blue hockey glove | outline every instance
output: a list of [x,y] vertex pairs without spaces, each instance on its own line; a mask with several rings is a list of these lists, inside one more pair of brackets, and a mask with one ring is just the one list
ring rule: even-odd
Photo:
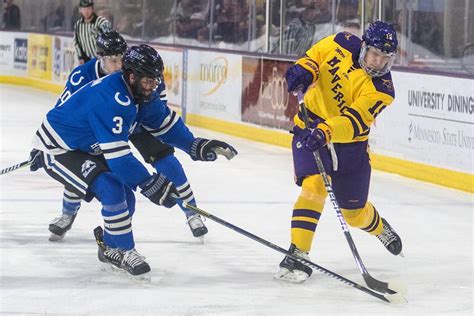
[[319,74],[319,70],[318,66],[314,61],[307,57],[302,57],[304,58],[299,59],[295,64],[289,67],[285,75],[288,87],[288,92],[292,92],[300,90],[305,93],[309,86],[318,79]]
[[42,152],[36,149],[33,149],[30,153],[29,159],[30,165],[30,171],[36,171],[41,168],[42,168],[43,164],[42,163],[41,156]]
[[323,130],[319,128],[313,129],[308,129],[306,128],[301,131],[301,144],[307,149],[311,151],[315,151],[320,149],[322,147],[328,143],[327,139],[326,134]]
[[179,197],[178,191],[168,178],[161,174],[153,174],[150,178],[143,183],[138,186],[141,188],[141,193],[146,197],[152,202],[156,204],[164,206],[167,208],[173,207],[176,203],[175,199]]
[[191,158],[195,161],[214,161],[217,159],[217,155],[221,155],[225,157],[229,160],[239,153],[230,145],[224,142],[216,140],[212,140],[200,138],[196,138],[192,144],[190,154]]

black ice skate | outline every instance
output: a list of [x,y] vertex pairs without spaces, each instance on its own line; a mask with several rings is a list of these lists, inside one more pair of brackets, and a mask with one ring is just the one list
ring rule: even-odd
[[109,265],[113,268],[118,269],[122,269],[121,264],[122,266],[123,255],[119,249],[109,247],[104,243],[103,238],[103,229],[99,226],[94,229],[94,234],[96,241],[98,245],[98,257],[99,261]]
[[120,270],[128,272],[131,276],[140,281],[151,281],[147,273],[152,270],[145,260],[145,257],[141,255],[134,249],[125,251],[109,247],[103,242],[103,229],[99,226],[94,229],[94,235],[99,248],[98,253],[98,257],[100,261],[107,264],[112,267],[114,271]]
[[403,254],[401,253],[402,249],[402,243],[401,239],[398,235],[384,218],[382,218],[383,228],[383,232],[379,235],[376,236],[382,243],[388,251],[394,255],[398,255],[400,254],[403,258]]
[[49,225],[49,230],[51,233],[49,240],[52,241],[58,241],[64,238],[65,235],[67,231],[71,229],[73,223],[76,217],[76,214],[72,215],[64,214],[61,215],[63,216],[55,218]]
[[100,246],[98,248],[98,258],[101,262],[112,265],[113,269],[114,268],[122,269],[121,264],[123,259],[123,255],[120,251],[119,249],[106,246],[104,248]]
[[[274,276],[275,279],[277,279],[292,283],[301,283],[305,281],[310,277],[312,273],[312,269],[309,267],[287,256],[286,255],[280,264],[280,269]],[[300,250],[293,244],[290,245],[289,252],[299,257],[309,260],[308,254]]]
[[208,231],[208,230],[206,226],[205,226],[201,217],[199,214],[195,214],[187,218],[187,222],[189,226],[194,237],[199,238],[203,238],[206,233],[207,235]]
[[134,248],[130,250],[122,252],[123,256],[122,262],[121,264],[123,269],[129,273],[134,276],[141,276],[151,271],[151,269],[147,262],[145,261],[145,257],[138,253]]

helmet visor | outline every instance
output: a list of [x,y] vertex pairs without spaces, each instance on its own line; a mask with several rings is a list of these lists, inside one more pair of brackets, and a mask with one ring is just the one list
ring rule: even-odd
[[364,70],[372,77],[379,77],[384,75],[389,72],[395,60],[396,52],[390,53],[385,52],[377,48],[371,46],[367,46],[365,43],[362,45],[361,52],[359,58],[359,63]]

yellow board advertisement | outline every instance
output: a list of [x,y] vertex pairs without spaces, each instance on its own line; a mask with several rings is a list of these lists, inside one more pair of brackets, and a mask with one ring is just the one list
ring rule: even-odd
[[52,80],[52,71],[51,67],[52,53],[52,40],[51,36],[47,35],[34,34],[30,34],[28,40],[28,74],[33,77],[46,80]]

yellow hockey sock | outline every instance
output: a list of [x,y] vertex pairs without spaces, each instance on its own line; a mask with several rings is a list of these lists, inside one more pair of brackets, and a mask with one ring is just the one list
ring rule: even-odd
[[378,235],[382,233],[383,229],[383,225],[379,214],[373,205],[368,201],[363,208],[357,209],[342,209],[342,212],[346,221],[348,225],[359,228],[373,235]]
[[309,252],[311,248],[313,237],[323,209],[325,199],[327,195],[321,176],[315,175],[303,179],[302,190],[294,206],[291,227],[291,237],[292,243],[296,245],[297,248],[304,252]]

